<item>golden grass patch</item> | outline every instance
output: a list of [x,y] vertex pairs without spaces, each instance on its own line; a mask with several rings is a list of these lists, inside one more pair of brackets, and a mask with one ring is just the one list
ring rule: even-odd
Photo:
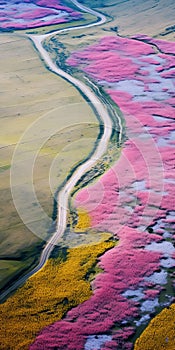
[[86,232],[91,226],[91,219],[89,214],[86,210],[79,208],[77,212],[78,216],[78,220],[77,224],[74,229],[74,232]]
[[152,320],[151,321],[147,327],[141,335],[137,340],[135,344],[134,350],[174,350],[175,348],[175,304],[173,304],[168,308],[166,308]]
[[34,340],[36,336],[42,328],[62,318],[68,310],[83,302],[89,298],[92,294],[90,283],[85,276],[93,269],[98,257],[104,253],[108,249],[113,247],[116,243],[109,241],[104,241],[99,243],[87,246],[83,246],[68,250],[67,260],[62,262],[60,258],[54,259],[50,259],[42,270],[33,276],[12,296],[7,300],[4,304],[0,305],[1,324],[0,329],[1,336],[0,341],[0,350],[11,350],[28,349],[29,344]]

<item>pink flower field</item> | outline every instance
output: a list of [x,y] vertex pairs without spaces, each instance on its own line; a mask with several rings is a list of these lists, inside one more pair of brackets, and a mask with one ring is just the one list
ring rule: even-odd
[[75,199],[74,205],[85,209],[91,217],[92,225],[97,231],[109,231],[119,240],[119,244],[101,257],[98,265],[105,271],[97,275],[92,284],[94,292],[92,298],[68,312],[64,319],[42,330],[30,348],[31,350],[50,349],[83,349],[87,350],[104,349],[133,349],[132,336],[141,325],[146,325],[156,312],[162,308],[172,303],[174,297],[169,293],[168,284],[174,285],[173,269],[175,265],[175,250],[174,246],[175,214],[174,206],[175,190],[175,179],[174,166],[175,162],[174,97],[174,83],[172,77],[174,73],[175,59],[175,44],[138,35],[133,38],[105,37],[95,44],[73,53],[67,60],[68,64],[81,70],[91,78],[97,84],[103,87],[122,111],[126,124],[126,139],[119,159],[112,168],[94,183],[78,192]]
[[58,24],[80,19],[82,17],[80,13],[72,10],[66,6],[61,5],[60,1],[54,0],[49,1],[45,0],[20,0],[18,1],[12,0],[8,1],[3,1],[0,7],[0,13],[1,29],[23,29],[32,28],[49,25]]

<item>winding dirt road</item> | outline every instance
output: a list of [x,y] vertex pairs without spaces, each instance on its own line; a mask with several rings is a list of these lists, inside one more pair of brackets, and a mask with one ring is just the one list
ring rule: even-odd
[[[68,201],[71,193],[78,180],[102,157],[107,150],[108,145],[113,129],[113,122],[105,105],[90,87],[67,73],[57,66],[52,60],[48,53],[43,46],[43,41],[50,36],[64,32],[92,27],[102,24],[106,22],[106,17],[103,15],[80,4],[76,0],[72,0],[72,3],[82,10],[96,16],[99,19],[94,23],[88,24],[83,26],[71,27],[63,29],[50,33],[42,35],[27,35],[37,49],[41,57],[44,61],[47,67],[54,73],[65,79],[72,84],[88,98],[103,124],[104,128],[103,134],[94,152],[88,160],[78,167],[64,186],[58,194],[57,230],[48,241],[41,254],[39,263],[35,268],[19,279],[11,286],[0,295],[1,300],[5,298],[20,286],[31,276],[40,270],[44,266],[55,246],[66,229],[67,221]],[[122,131],[122,126],[120,116],[116,114],[119,124],[119,140],[121,140]]]

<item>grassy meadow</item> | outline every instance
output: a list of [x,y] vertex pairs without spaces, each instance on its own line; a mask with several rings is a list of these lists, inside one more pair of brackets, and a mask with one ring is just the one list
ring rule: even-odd
[[[53,205],[53,193],[67,175],[71,167],[89,153],[98,133],[97,121],[92,111],[76,89],[66,82],[46,69],[32,44],[28,39],[16,34],[0,34],[0,41],[1,84],[2,88],[0,97],[1,113],[0,144],[0,202],[1,206],[0,219],[0,237],[1,241],[0,254],[2,261],[0,273],[1,280],[0,284],[1,288],[16,275],[27,267],[28,268],[35,262],[43,242],[25,227],[16,210],[13,201],[10,186],[10,171],[12,159],[15,150],[20,146],[23,161],[26,160],[31,148],[35,149],[36,157],[33,172],[33,181],[38,199],[44,210],[51,216]],[[22,190],[25,179],[20,173],[21,181],[21,194],[26,202],[26,197]],[[25,130],[31,131],[31,140],[25,141]],[[45,141],[41,139],[46,128],[48,132],[48,136]],[[55,120],[55,129],[50,130],[50,120]],[[29,215],[32,208],[32,203],[28,203]],[[42,124],[42,117],[46,115],[46,122]],[[32,136],[35,129],[38,138]],[[52,184],[49,183],[49,175],[51,171],[51,180]],[[21,146],[20,138],[26,142]]]

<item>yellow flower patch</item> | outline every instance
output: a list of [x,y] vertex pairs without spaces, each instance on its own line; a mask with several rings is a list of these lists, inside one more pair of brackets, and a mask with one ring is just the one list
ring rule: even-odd
[[78,209],[77,213],[78,215],[78,222],[74,229],[74,232],[84,232],[88,230],[91,226],[91,220],[90,216],[87,211],[86,211],[82,209]]
[[89,273],[96,263],[98,257],[104,253],[108,249],[112,248],[115,244],[114,242],[104,241],[99,243],[87,246],[83,246],[68,250],[68,256],[66,261],[61,261],[60,258],[54,259],[50,259],[42,270],[33,276],[12,296],[3,304],[0,305],[0,350],[23,350],[28,349],[29,345],[33,342],[37,334],[45,327],[62,318],[68,310],[89,299],[92,294],[90,283],[86,278],[86,274]]
[[137,340],[135,344],[134,350],[174,350],[175,348],[175,304],[173,304],[168,308],[166,308],[151,321],[148,326],[145,330]]

